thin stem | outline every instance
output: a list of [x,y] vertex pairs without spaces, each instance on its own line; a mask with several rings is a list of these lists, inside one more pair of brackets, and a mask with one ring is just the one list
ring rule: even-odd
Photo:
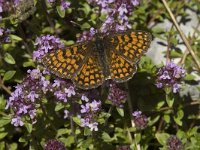
[[[130,91],[128,85],[128,83],[125,84],[127,89],[128,89],[128,95],[127,99],[129,110],[130,116],[132,116],[133,109],[131,100]],[[140,144],[139,144],[134,140],[135,141],[132,140],[133,143],[134,141],[135,147],[136,145],[136,150],[140,150],[141,149]],[[134,127],[135,127],[135,125],[133,119],[131,119],[131,126]],[[132,138],[132,137],[131,134],[128,135],[131,136],[131,138],[129,137],[131,140]],[[134,137],[136,137],[136,134],[134,134]]]
[[179,33],[187,48],[191,55],[199,70],[200,70],[200,62],[199,62],[197,57],[196,56],[196,55],[192,49],[192,48],[189,43],[189,42],[186,37],[184,33],[182,31],[176,20],[169,7],[166,1],[164,0],[160,0],[163,2],[164,6],[169,14],[175,26]]
[[[108,111],[109,114],[111,114],[113,110],[114,106],[113,108],[113,105],[111,105]],[[105,120],[104,127],[106,127],[108,122],[109,117]]]
[[2,81],[0,76],[0,88],[1,88],[6,91],[9,95],[12,93],[9,88],[8,88],[4,85],[3,80]]
[[74,102],[71,102],[72,112],[71,110],[72,114],[70,116],[70,123],[71,131],[71,135],[74,136],[75,142],[77,142],[75,131],[75,125],[73,119],[74,114],[75,116],[75,107]]

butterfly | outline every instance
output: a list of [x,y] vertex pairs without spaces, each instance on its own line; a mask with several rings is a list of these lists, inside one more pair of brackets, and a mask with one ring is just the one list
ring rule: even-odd
[[137,64],[143,54],[146,52],[150,45],[152,38],[150,33],[143,31],[134,31],[128,30],[130,31],[119,32],[121,33],[115,33],[103,36],[104,35],[96,35],[92,40],[81,43],[78,43],[68,47],[47,53],[42,60],[44,66],[54,74],[62,78],[71,79],[75,85],[79,88],[84,89],[90,89],[95,88],[103,84],[105,80],[110,79],[116,82],[125,82],[132,78],[136,72],[137,68]]

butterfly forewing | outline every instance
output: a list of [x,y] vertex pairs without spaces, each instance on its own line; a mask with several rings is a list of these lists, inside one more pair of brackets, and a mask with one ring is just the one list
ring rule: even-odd
[[95,51],[90,55],[87,60],[82,67],[75,78],[72,79],[76,86],[83,89],[88,89],[95,88],[102,84],[105,80],[105,77],[103,73],[103,68],[101,62],[99,60],[98,55],[94,55]]
[[107,52],[108,63],[110,74],[111,79],[117,82],[124,82],[128,80],[133,76],[137,69],[136,65],[141,56],[146,52],[149,47],[151,40],[151,36],[148,32],[140,31],[126,31],[128,32],[123,32],[104,37],[105,45]]
[[75,75],[76,75],[82,66],[86,58],[87,60],[87,56],[89,49],[89,43],[82,43],[80,44],[76,44],[70,47],[68,47],[62,50],[58,50],[53,52],[47,53],[43,58],[43,63],[46,67],[48,69],[56,75],[60,77],[70,79]]
[[127,32],[123,32],[111,35],[112,36],[106,36],[105,38],[105,42],[106,48],[107,46],[109,50],[107,51],[110,52],[115,51],[118,55],[122,55],[121,56],[132,64],[137,62],[144,53],[146,52],[150,45],[151,39],[151,34],[147,32],[141,31],[125,31]]

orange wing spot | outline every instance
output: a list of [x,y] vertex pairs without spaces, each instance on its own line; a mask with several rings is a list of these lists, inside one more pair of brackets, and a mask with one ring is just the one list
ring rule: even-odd
[[129,50],[129,47],[128,46],[124,46],[125,51],[126,50]]
[[79,65],[75,64],[74,63],[74,68],[77,69],[78,69]]
[[133,50],[134,48],[136,51],[137,47],[138,46],[133,46]]
[[127,50],[124,54],[125,56],[129,56],[127,55],[129,54]]
[[117,69],[118,68],[120,67],[118,63],[115,65]]
[[67,70],[71,70],[72,66],[70,65],[68,65],[67,68]]
[[95,74],[95,77],[98,78],[100,77],[99,74]]
[[132,47],[132,43],[128,43],[127,45],[130,49]]
[[83,80],[82,82],[80,79],[78,83],[82,85],[83,84]]
[[55,65],[55,67],[58,62],[56,59],[53,63]]
[[90,69],[90,73],[92,73],[93,75],[94,71],[93,68],[91,71]]
[[64,54],[68,57],[72,55],[71,54],[70,49],[66,49],[66,54]]
[[51,57],[54,56],[54,53],[51,53],[50,55]]
[[67,72],[63,72],[63,75],[67,75]]
[[136,41],[132,41],[132,45],[133,43],[134,45],[138,42]]
[[73,47],[73,50],[74,54],[77,54],[77,47]]
[[61,67],[58,71],[59,72],[62,74],[63,70]]
[[122,68],[122,69],[124,73],[128,72],[129,71],[125,68]]
[[132,54],[134,54],[134,50],[131,49],[130,52]]
[[56,58],[53,54],[52,60],[55,61],[56,59]]
[[127,64],[126,62],[125,67],[128,68],[129,66],[128,62]]
[[118,73],[121,73],[123,71],[120,69],[118,69]]
[[90,78],[92,81],[94,79],[94,75],[91,75]]
[[67,64],[66,63],[62,63],[62,67],[65,68],[66,68]]
[[117,70],[114,70],[113,73],[116,74],[117,74]]
[[89,82],[89,78],[87,76],[84,80],[85,83],[88,83]]
[[87,48],[86,45],[82,45],[82,49],[85,50]]
[[118,45],[114,48],[117,50],[121,49],[119,47],[121,46]]
[[145,42],[143,40],[139,40],[139,42],[143,44]]
[[94,84],[93,85],[96,83],[94,82],[96,81],[92,80],[91,79],[90,84]]
[[141,47],[144,49],[146,49],[146,46]]
[[125,76],[129,76],[129,73],[126,73]]
[[118,40],[119,43],[123,43],[122,37],[119,35],[117,36]]
[[56,66],[57,68],[61,66],[62,63],[58,63]]
[[69,63],[71,62],[71,59],[69,58],[67,58],[66,62]]
[[141,53],[142,53],[143,50],[142,49],[138,49],[138,52]]
[[73,69],[71,69],[70,72],[73,73],[76,71]]
[[86,83],[83,85],[88,86],[89,86],[89,83]]
[[114,38],[111,38],[110,41],[112,43],[114,43],[115,39],[114,41]]
[[123,78],[125,76],[122,74],[120,74],[120,78]]
[[76,61],[77,60],[73,59],[70,61],[72,62],[70,63],[74,65]]
[[80,76],[81,79],[84,79],[84,75],[82,73]]
[[134,56],[131,54],[129,56],[132,60]]
[[130,39],[126,34],[124,37],[126,42],[128,42]]
[[137,46],[140,47],[143,45],[141,43],[137,43]]
[[139,34],[138,39],[142,39],[144,38],[140,35]]

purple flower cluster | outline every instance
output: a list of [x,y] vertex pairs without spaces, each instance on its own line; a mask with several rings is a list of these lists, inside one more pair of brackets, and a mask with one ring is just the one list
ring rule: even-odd
[[5,43],[6,43],[10,42],[10,39],[9,34],[12,32],[8,29],[4,28],[0,28],[0,44]]
[[111,30],[117,31],[124,30],[125,30],[132,27],[131,26],[129,23],[128,18],[132,13],[135,6],[139,5],[139,0],[88,0],[88,1],[90,4],[99,6],[99,10],[101,14],[106,14],[107,16],[105,21],[100,29],[102,33],[106,33]]
[[[14,8],[17,7],[21,0],[14,0],[10,1],[6,0],[0,0],[0,14],[4,12],[7,12],[12,11],[10,10]],[[1,19],[3,17],[1,16],[0,16]]]
[[66,149],[63,143],[57,140],[48,140],[46,144],[45,145],[44,150],[66,150]]
[[109,99],[112,103],[114,105],[118,107],[122,107],[125,102],[127,98],[127,92],[124,91],[117,86],[117,84],[113,83],[111,83],[110,86],[108,97],[108,101]]
[[140,130],[143,129],[145,129],[147,127],[148,123],[148,118],[144,115],[143,115],[141,111],[136,111],[132,113],[133,118],[135,125],[136,128]]
[[179,91],[180,87],[180,83],[181,79],[185,76],[185,71],[182,67],[178,66],[172,62],[168,62],[165,67],[160,68],[157,74],[157,78],[156,85],[158,88],[164,88],[164,87],[168,88],[172,88],[173,92],[173,93],[177,93]]
[[57,79],[55,80],[54,81],[54,82],[52,86],[53,88],[54,94],[58,101],[65,102],[69,101],[68,100],[67,98],[69,98],[76,94],[74,86],[71,82],[64,81],[64,80]]
[[[60,5],[62,10],[64,10],[68,8],[69,8],[69,7],[71,3],[64,0],[61,0],[60,4],[61,3]],[[48,0],[49,3],[54,4],[58,1],[56,0]]]
[[98,131],[98,124],[99,123],[95,122],[95,119],[98,115],[99,110],[100,112],[101,105],[101,101],[98,101],[94,100],[90,103],[88,99],[84,94],[82,97],[82,101],[86,101],[85,105],[81,105],[81,110],[80,110],[83,117],[81,119],[81,125],[84,127],[89,127],[91,131]]
[[167,146],[169,150],[182,150],[183,148],[182,142],[181,141],[177,136],[173,135],[169,137],[167,141]]
[[25,123],[21,120],[24,119],[26,115],[27,116],[29,117],[33,124],[36,122],[35,115],[36,117],[36,101],[42,98],[42,97],[45,93],[51,89],[50,82],[47,80],[45,78],[43,73],[41,73],[39,69],[35,69],[31,70],[28,70],[29,75],[28,75],[20,85],[17,85],[15,90],[11,95],[7,103],[6,109],[10,108],[13,110],[14,114],[13,118],[11,122],[14,126],[23,126],[24,124]]
[[65,46],[61,43],[61,42],[59,38],[54,37],[56,36],[49,35],[45,35],[47,36],[42,36],[37,38],[35,44],[36,46],[37,44],[37,50],[33,52],[33,60],[38,60],[39,62],[44,55],[45,54],[51,51],[61,49]]
[[[139,0],[88,0],[88,4],[89,3],[94,6],[98,6],[99,8],[99,12],[96,12],[107,16],[100,28],[99,33],[108,34],[112,32],[110,31],[121,31],[126,30],[131,28],[131,26],[128,20],[128,18],[132,13],[135,6],[139,5]],[[91,27],[90,31],[85,31],[77,38],[77,42],[81,42],[87,40],[91,40],[96,32],[93,27],[92,29]]]

